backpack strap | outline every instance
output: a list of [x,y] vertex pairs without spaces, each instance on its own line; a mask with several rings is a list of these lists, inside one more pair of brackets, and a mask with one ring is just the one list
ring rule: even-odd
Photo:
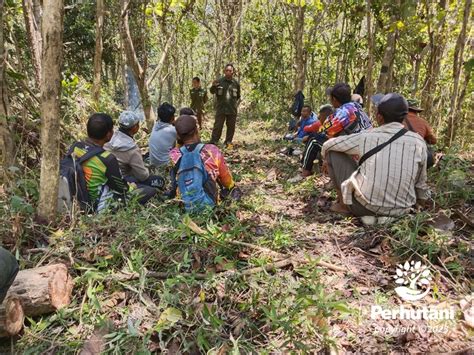
[[402,128],[393,136],[387,141],[373,148],[369,151],[364,154],[360,159],[358,164],[359,168],[368,158],[382,150],[385,147],[408,132],[408,130],[404,128]]
[[196,146],[195,150],[196,149],[200,154],[203,148],[204,148],[205,144],[201,143],[200,143]]
[[97,155],[98,155],[105,151],[102,147],[94,147],[76,160],[79,164],[83,164],[86,161]]

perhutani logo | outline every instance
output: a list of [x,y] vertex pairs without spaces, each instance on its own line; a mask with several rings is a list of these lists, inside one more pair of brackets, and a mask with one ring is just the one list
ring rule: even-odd
[[[408,261],[397,266],[396,273],[393,277],[396,284],[401,286],[396,287],[395,291],[402,300],[412,302],[420,300],[427,296],[431,289],[430,285],[432,280],[431,273],[429,269],[419,261]],[[455,316],[455,312],[453,308],[441,309],[424,306],[420,308],[406,307],[400,304],[399,308],[391,309],[385,309],[381,306],[371,306],[371,319],[405,319],[418,320],[422,319],[427,320],[452,320]]]
[[406,301],[418,301],[425,297],[430,291],[431,274],[429,269],[419,261],[414,261],[408,262],[408,261],[403,265],[399,264],[396,270],[396,274],[393,278],[395,279],[395,283],[401,285],[394,290],[400,298]]

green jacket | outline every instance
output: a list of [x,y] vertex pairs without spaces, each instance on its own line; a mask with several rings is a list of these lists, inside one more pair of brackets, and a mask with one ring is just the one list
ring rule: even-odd
[[211,93],[216,95],[216,115],[225,114],[233,115],[237,115],[237,109],[239,102],[241,96],[240,85],[235,79],[229,80],[224,77],[220,77],[218,86],[211,86],[210,91]]
[[190,91],[191,103],[191,107],[196,113],[200,113],[204,112],[204,106],[207,101],[208,101],[207,90],[203,88],[197,88],[199,89],[192,88]]

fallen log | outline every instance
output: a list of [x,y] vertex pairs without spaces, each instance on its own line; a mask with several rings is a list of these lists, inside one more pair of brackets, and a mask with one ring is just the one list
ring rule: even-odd
[[0,305],[0,337],[9,337],[18,334],[21,330],[23,326],[25,316],[24,315],[23,307],[18,299],[8,298]]
[[30,316],[35,316],[50,313],[69,304],[71,299],[72,290],[73,284],[72,279],[68,272],[66,265],[62,264],[53,264],[36,268],[22,270],[18,273],[14,282],[8,292],[7,298],[18,299],[21,303],[25,315]]

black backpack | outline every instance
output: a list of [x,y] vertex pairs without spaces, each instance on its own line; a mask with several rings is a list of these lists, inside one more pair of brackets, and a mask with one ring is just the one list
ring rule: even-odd
[[71,211],[72,209],[74,200],[76,200],[81,210],[86,211],[93,209],[92,201],[90,201],[85,178],[82,166],[83,163],[93,157],[105,151],[102,147],[94,147],[78,159],[75,158],[73,154],[74,147],[72,147],[64,158],[60,162],[60,177],[58,195],[58,211],[61,212]]

